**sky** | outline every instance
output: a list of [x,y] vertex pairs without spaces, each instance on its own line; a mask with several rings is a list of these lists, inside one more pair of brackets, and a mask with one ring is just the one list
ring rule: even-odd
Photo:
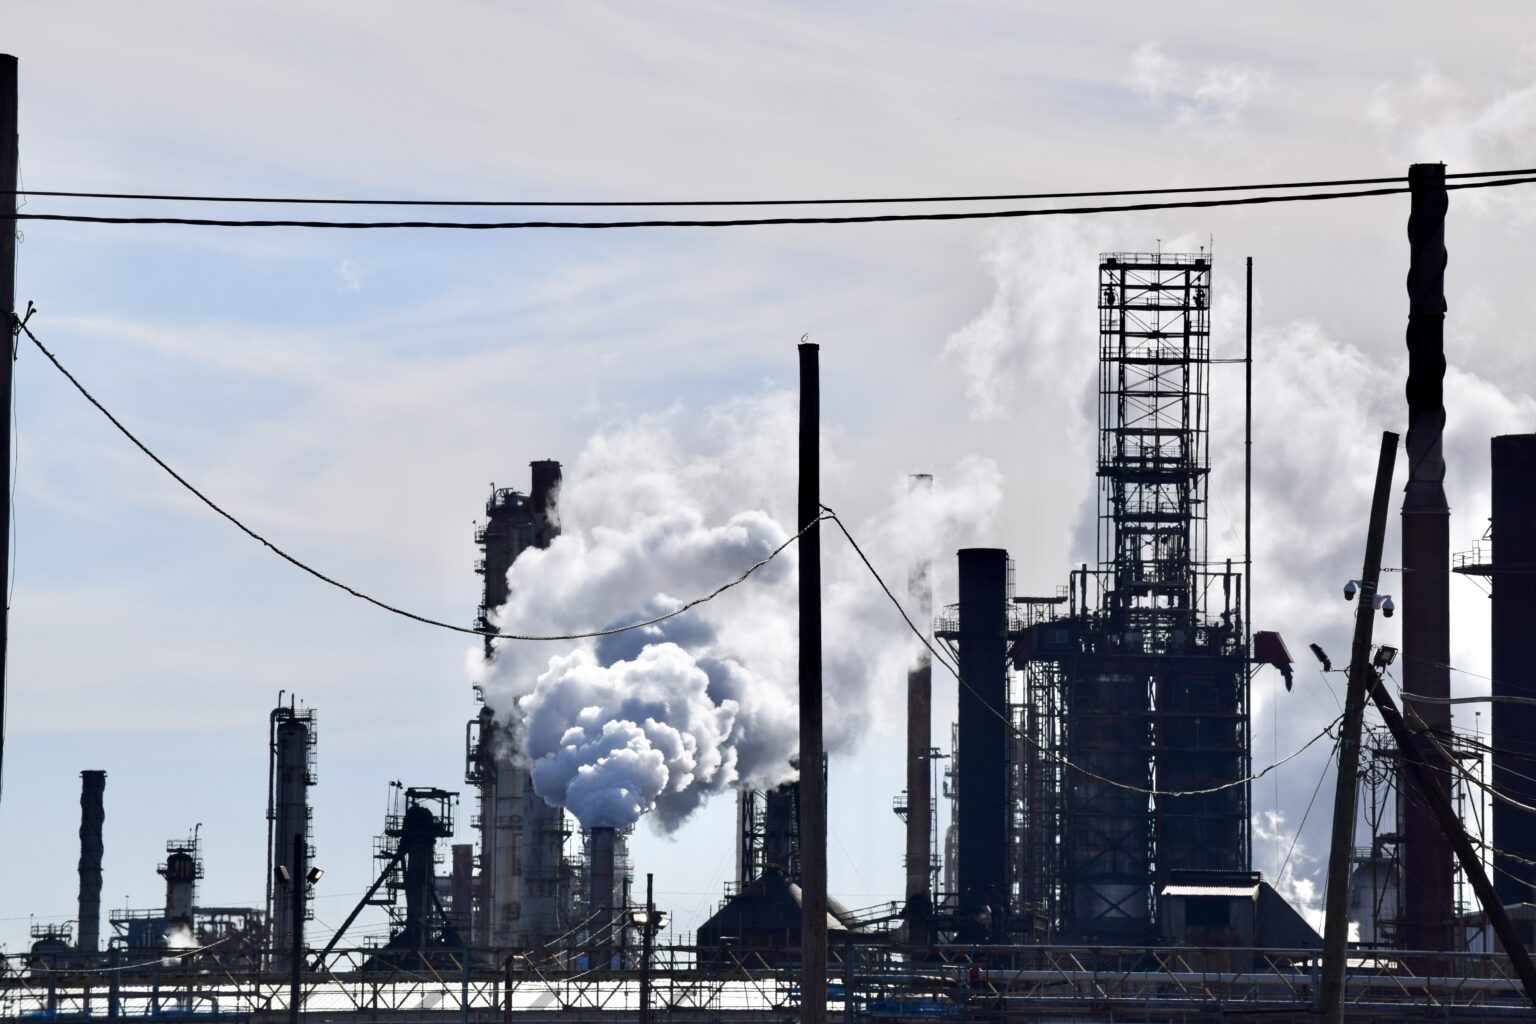
[[[938,602],[953,601],[953,549],[1001,545],[1016,559],[1019,592],[1049,592],[1093,552],[1094,279],[1099,252],[1207,247],[1214,253],[1216,355],[1241,354],[1243,258],[1255,260],[1254,625],[1280,631],[1299,658],[1315,640],[1342,662],[1351,618],[1338,586],[1358,571],[1378,437],[1405,428],[1406,197],[1328,203],[995,222],[607,232],[333,232],[23,223],[16,297],[39,307],[30,326],[117,416],[199,487],[288,550],[356,587],[434,617],[469,624],[479,597],[472,529],[492,484],[525,487],[531,459],[565,461],[574,534],[632,530],[659,495],[678,494],[707,530],[748,512],[791,523],[794,451],[784,426],[802,334],[821,344],[827,502],[895,564],[926,545],[939,560]],[[12,0],[4,47],[21,59],[21,181],[40,190],[482,199],[787,198],[1089,190],[1392,175],[1421,160],[1464,172],[1536,165],[1536,14],[1516,0],[1455,16],[1430,3],[1131,6],[992,3],[711,4],[85,3]],[[16,366],[16,460],[9,703],[0,826],[0,943],[24,949],[28,924],[74,917],[80,770],[107,770],[104,906],[157,906],[164,844],[201,824],[204,903],[261,905],[264,869],[265,715],[284,691],[319,713],[319,786],[313,791],[322,937],[369,883],[390,780],[461,790],[460,839],[470,838],[461,736],[474,707],[465,637],[400,620],[317,584],[213,516],[133,450],[24,342]],[[1487,526],[1489,436],[1536,430],[1536,371],[1523,314],[1536,193],[1453,194],[1447,228],[1447,457],[1453,548],[1467,547]],[[829,576],[840,586],[829,861],[832,895],[855,907],[900,896],[901,674],[888,666],[901,636],[828,539]],[[731,873],[733,800],[720,793],[665,835],[640,822],[633,853],[681,931],[708,915]],[[1317,897],[1327,814],[1303,815],[1327,756],[1321,745],[1254,785],[1255,864],[1300,897]],[[1293,694],[1269,671],[1254,681],[1254,765],[1284,757],[1333,719],[1338,681],[1300,663]],[[1211,555],[1241,556],[1240,367],[1214,368]],[[1487,687],[1487,598],[1453,579],[1453,688]],[[904,537],[899,502],[910,472],[930,472],[955,500],[939,530]],[[24,212],[127,212],[128,203],[29,198]],[[938,681],[935,735],[946,736],[955,691]],[[630,484],[674,482],[627,502]]]

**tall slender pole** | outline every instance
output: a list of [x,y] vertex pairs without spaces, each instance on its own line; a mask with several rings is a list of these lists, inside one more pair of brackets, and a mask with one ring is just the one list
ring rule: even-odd
[[802,902],[802,1024],[826,1024],[827,951],[826,781],[823,748],[821,577],[819,530],[819,345],[803,341],[799,344],[800,392],[798,528],[804,531],[799,542],[799,644],[800,850]]
[[1391,431],[1382,436],[1363,564],[1358,584],[1357,607],[1341,736],[1326,891],[1324,949],[1319,999],[1324,1022],[1339,1024],[1343,1019],[1343,991],[1346,969],[1348,881],[1356,811],[1356,789],[1364,708],[1372,669],[1370,661],[1377,589],[1394,465],[1399,437]]
[[[1452,722],[1448,703],[1415,703],[1414,697],[1449,698],[1449,508],[1443,485],[1446,468],[1441,448],[1446,415],[1443,403],[1445,292],[1445,218],[1448,204],[1443,164],[1414,164],[1409,171],[1411,208],[1408,224],[1410,259],[1407,281],[1409,312],[1406,339],[1409,358],[1406,391],[1409,418],[1406,443],[1409,466],[1402,507],[1403,694],[1405,707],[1416,713],[1430,729],[1448,734]],[[1426,802],[1405,800],[1400,824],[1404,947],[1413,950],[1446,950],[1452,947],[1453,861],[1451,846]],[[1441,775],[1438,785],[1445,788],[1450,780]]]
[[640,1024],[649,1024],[651,995],[650,974],[653,937],[655,933],[656,922],[653,889],[653,874],[647,872],[646,881],[646,917],[641,929],[642,935],[642,946],[640,980]]
[[[18,180],[18,61],[14,55],[0,54],[0,180],[4,190],[0,197],[0,229],[5,233],[0,243],[0,319],[4,321],[7,346],[0,374],[0,476],[9,489],[11,477],[11,418],[15,344],[17,319],[15,310],[16,192]],[[5,592],[0,602],[0,792],[3,792],[3,768],[7,705],[7,669],[11,524],[10,500],[2,500],[0,504],[0,585]]]
[[1252,418],[1253,344],[1253,258],[1248,256],[1246,264],[1245,309],[1245,438],[1244,554],[1243,599],[1244,644],[1247,655],[1252,658],[1251,638],[1252,632],[1252,455],[1253,441]]
[[304,834],[298,831],[294,836],[293,869],[290,879],[293,923],[291,931],[292,945],[290,956],[290,985],[289,1016],[291,1024],[298,1024],[302,999],[302,974],[304,963],[305,876],[307,871],[305,861]]

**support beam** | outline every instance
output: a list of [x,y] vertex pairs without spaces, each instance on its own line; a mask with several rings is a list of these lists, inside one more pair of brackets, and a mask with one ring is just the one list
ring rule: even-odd
[[823,740],[821,581],[819,522],[819,345],[803,341],[799,344],[800,386],[798,526],[802,532],[799,543],[799,670],[800,848],[802,907],[801,1024],[826,1024],[827,950],[826,782]]
[[1392,478],[1399,437],[1393,432],[1384,432],[1381,442],[1363,563],[1358,585],[1357,610],[1339,750],[1330,853],[1328,862],[1322,976],[1319,992],[1320,1008],[1325,1023],[1340,1024],[1343,1020],[1342,998],[1347,956],[1349,874],[1356,813],[1357,781],[1364,709],[1370,680],[1375,675],[1370,661],[1375,613],[1374,600],[1377,592]]

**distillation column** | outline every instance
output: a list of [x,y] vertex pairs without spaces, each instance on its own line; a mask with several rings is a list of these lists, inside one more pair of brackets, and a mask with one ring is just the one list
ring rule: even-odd
[[[295,928],[290,885],[305,884],[310,846],[308,788],[315,783],[314,766],[314,711],[294,704],[273,710],[270,717],[269,822],[268,920],[270,924],[270,949],[273,969],[282,967],[293,945]],[[281,884],[277,881],[278,867],[285,870],[288,882]]]

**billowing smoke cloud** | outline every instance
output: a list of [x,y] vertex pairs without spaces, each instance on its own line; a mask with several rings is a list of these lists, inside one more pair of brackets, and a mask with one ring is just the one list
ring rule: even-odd
[[[792,545],[743,585],[660,625],[564,644],[503,641],[489,666],[472,653],[471,669],[492,707],[519,720],[522,750],[538,793],[551,804],[568,808],[583,825],[628,825],[647,813],[660,828],[672,830],[712,795],[739,785],[770,786],[793,777],[797,740],[797,549]],[[544,634],[607,628],[667,612],[737,576],[789,538],[794,517],[796,413],[792,395],[774,393],[726,403],[692,416],[679,409],[607,430],[592,438],[565,478],[562,534],[548,549],[525,551],[508,573],[512,597],[494,618],[507,631]],[[916,644],[888,600],[832,527],[823,525],[826,741],[830,752],[850,751],[859,737],[895,718],[891,702],[875,700],[876,687],[902,677]],[[999,473],[987,460],[969,459],[938,475],[933,491],[908,494],[904,480],[894,480],[884,511],[850,527],[899,594],[913,560],[983,539],[980,530],[1002,501]],[[827,451],[827,502],[836,505],[839,459]]]

